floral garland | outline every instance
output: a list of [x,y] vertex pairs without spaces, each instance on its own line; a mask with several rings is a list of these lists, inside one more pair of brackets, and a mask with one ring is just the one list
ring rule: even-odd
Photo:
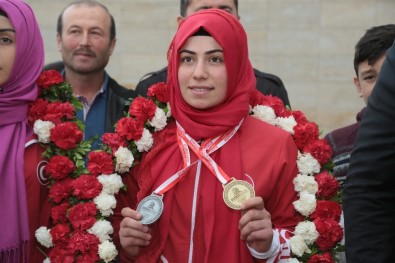
[[[36,232],[36,237],[40,244],[50,249],[46,262],[111,262],[118,254],[115,246],[111,241],[110,234],[114,233],[111,223],[107,220],[116,204],[114,195],[123,185],[121,177],[113,172],[113,164],[104,162],[107,156],[100,153],[91,152],[92,141],[83,141],[83,125],[76,117],[76,110],[82,109],[82,105],[72,94],[71,86],[64,82],[62,75],[53,69],[42,73],[38,79],[39,93],[39,98],[30,105],[28,118],[40,143],[46,148],[42,156],[49,161],[44,170],[49,179],[49,198],[52,203],[51,216],[52,221],[50,230],[45,226],[40,227]],[[107,159],[111,161],[111,155]]]
[[[109,237],[113,230],[111,224],[103,220],[111,214],[116,205],[114,196],[123,185],[120,175],[127,174],[140,159],[142,152],[149,152],[154,142],[152,134],[163,129],[171,119],[171,112],[166,83],[155,84],[148,89],[148,98],[137,97],[133,100],[126,116],[118,120],[115,133],[106,133],[102,136],[103,150],[88,153],[91,142],[82,141],[81,125],[75,118],[75,112],[64,111],[61,115],[61,122],[52,115],[60,116],[51,111],[49,106],[59,100],[59,87],[71,89],[68,84],[61,83],[58,75],[44,73],[40,80],[46,79],[46,83],[40,85],[44,91],[32,107],[31,112],[41,112],[33,116],[35,131],[41,142],[47,145],[46,156],[50,161],[45,170],[51,176],[50,197],[55,203],[54,210],[59,210],[54,214],[62,214],[62,220],[52,216],[55,226],[49,230],[45,227],[40,228],[37,234],[40,243],[47,246],[55,246],[49,254],[51,259],[61,252],[63,258],[71,252],[74,258],[95,257],[99,253],[101,261],[109,262],[118,254]],[[330,172],[332,168],[331,162],[332,150],[326,141],[319,138],[319,127],[313,122],[309,122],[301,111],[293,111],[285,107],[280,99],[272,96],[265,96],[256,90],[250,102],[250,115],[256,118],[281,128],[291,133],[299,150],[297,163],[299,172],[293,183],[300,198],[294,202],[294,207],[305,219],[296,226],[290,245],[292,257],[288,262],[335,262],[336,253],[343,250],[340,242],[343,237],[343,230],[339,223],[341,212],[339,185]],[[71,94],[59,105],[54,106],[59,112],[61,108],[69,108],[67,98],[76,108],[80,107]],[[49,90],[53,90],[56,98],[47,105],[46,115],[41,104],[42,97],[51,98]],[[81,246],[76,245],[75,235],[88,236],[94,241],[83,240]],[[72,126],[73,136],[67,136],[64,131],[65,127],[58,128],[59,124]],[[84,168],[84,158],[88,155],[87,169]],[[73,219],[77,214],[86,216],[77,220]],[[71,141],[66,149],[62,144]],[[63,250],[71,247],[76,249],[69,251]],[[63,130],[63,134],[59,135],[58,130]],[[59,167],[53,171],[51,167]],[[74,169],[70,162],[75,164]],[[62,230],[67,226],[67,230]]]
[[299,150],[297,159],[298,173],[297,177],[293,180],[295,191],[298,193],[299,199],[293,203],[296,210],[304,217],[304,221],[300,222],[296,227],[293,235],[290,239],[290,246],[293,257],[287,261],[293,263],[303,262],[314,263],[324,262],[327,263],[334,263],[337,259],[337,252],[344,251],[344,247],[340,243],[343,238],[343,230],[340,224],[340,219],[342,211],[340,194],[338,181],[333,177],[331,173],[333,166],[331,159],[333,151],[325,139],[319,139],[319,130],[317,124],[313,122],[309,122],[301,111],[291,111],[284,106],[281,100],[275,97],[262,95],[260,92],[256,91],[250,102],[251,108],[250,114],[254,117],[283,129],[291,133]]

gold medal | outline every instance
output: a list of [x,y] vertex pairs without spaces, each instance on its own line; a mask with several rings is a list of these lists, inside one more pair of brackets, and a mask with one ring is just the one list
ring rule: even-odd
[[245,181],[232,179],[230,182],[225,185],[224,186],[223,198],[226,205],[233,209],[238,210],[240,210],[240,205],[246,200],[251,198],[255,196],[255,192],[252,186],[252,185]]

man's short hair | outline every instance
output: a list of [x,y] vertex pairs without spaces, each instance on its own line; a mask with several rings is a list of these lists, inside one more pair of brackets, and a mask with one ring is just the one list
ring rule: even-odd
[[[180,13],[181,17],[186,17],[187,9],[190,4],[192,0],[180,0]],[[236,10],[238,10],[238,0],[234,0],[235,6],[236,6]]]
[[94,0],[77,0],[66,6],[60,14],[57,21],[57,32],[60,36],[62,35],[63,25],[63,14],[67,8],[74,5],[77,6],[85,5],[86,6],[94,7],[98,6],[102,8],[107,12],[110,17],[111,22],[110,25],[110,40],[114,39],[116,35],[116,30],[115,21],[113,17],[106,6]]

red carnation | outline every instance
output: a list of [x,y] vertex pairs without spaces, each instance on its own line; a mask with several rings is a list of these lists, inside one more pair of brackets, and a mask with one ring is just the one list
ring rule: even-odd
[[59,246],[54,246],[49,252],[50,263],[51,262],[55,262],[70,263],[74,263],[74,253],[71,252],[67,247]]
[[150,97],[156,97],[160,102],[165,103],[169,102],[169,93],[167,85],[163,82],[159,82],[159,83],[154,84],[148,88],[148,91],[147,96]]
[[262,105],[264,100],[264,96],[261,92],[256,89],[255,88],[251,96],[250,101],[249,103],[251,107],[254,107],[258,105]]
[[329,219],[331,219],[339,223],[342,210],[341,206],[337,203],[332,201],[324,200],[319,200],[318,199],[317,204],[315,211],[310,215],[310,218],[314,219],[319,218],[324,220]]
[[75,114],[75,110],[73,106],[73,105],[68,102],[63,103],[59,102],[53,102],[48,105],[47,112],[45,116],[44,115],[43,120],[50,121],[56,124],[57,124],[61,123],[63,118],[65,118],[65,120],[72,120]]
[[[74,232],[70,239],[70,241],[68,247],[72,252],[77,253],[79,252],[84,254],[89,253],[90,255],[94,255],[98,254],[98,252],[99,238],[92,234],[87,233],[79,231],[75,231],[77,232]],[[99,259],[95,258],[91,258],[94,260],[91,262],[95,262]]]
[[55,203],[59,203],[64,199],[68,198],[70,196],[71,192],[71,185],[72,179],[70,178],[66,178],[66,179],[58,181],[55,182],[50,188],[49,192],[49,196]]
[[71,183],[74,190],[73,192],[74,196],[75,196],[80,199],[92,199],[98,196],[102,190],[103,186],[99,181],[98,181],[96,176],[88,175],[82,175]]
[[68,222],[67,215],[67,210],[69,209],[70,205],[68,202],[65,202],[57,206],[52,207],[51,212],[51,217],[53,221],[53,223],[57,224],[60,223],[66,223]]
[[113,172],[114,166],[112,158],[112,155],[109,154],[103,151],[93,151],[95,152],[90,152],[88,156],[88,163],[87,168],[92,175],[97,176],[101,174],[112,174]]
[[38,87],[44,89],[48,89],[53,85],[62,83],[64,80],[61,74],[56,70],[45,70],[47,71],[42,72],[37,81]]
[[78,143],[82,141],[83,135],[81,131],[78,127],[74,122],[65,122],[67,123],[62,123],[58,125],[51,129],[50,138],[50,139],[55,145],[61,149],[66,150],[72,149],[75,148]]
[[117,123],[116,130],[119,135],[126,138],[126,140],[130,141],[131,140],[140,140],[144,129],[144,125],[145,124],[140,121],[130,118],[125,117],[120,119]]
[[129,109],[129,111],[130,115],[135,117],[139,120],[144,123],[148,120],[150,120],[155,116],[156,108],[156,104],[151,100],[146,98],[140,97],[136,97],[138,98],[133,99],[132,103]]
[[304,113],[300,111],[296,110],[294,111],[292,111],[292,115],[297,123],[301,125],[303,125],[307,123],[308,122],[306,118]]
[[303,149],[307,144],[308,144],[313,141],[318,139],[319,135],[319,131],[318,127],[315,123],[311,122],[303,124],[299,123],[294,127],[294,136],[295,142],[299,150]]
[[[87,251],[87,253],[85,254],[78,255],[76,259],[76,263],[94,263],[100,260],[100,259],[96,251]],[[101,260],[100,262],[102,262]]]
[[307,145],[303,148],[303,151],[309,153],[321,164],[319,165],[323,165],[329,161],[332,156],[332,150],[331,148],[325,139],[319,139],[314,141],[313,141]]
[[335,263],[335,261],[329,252],[325,252],[324,254],[316,254],[309,258],[307,262],[308,263]]
[[65,224],[58,224],[53,227],[50,231],[54,245],[58,246],[59,245],[60,246],[68,244],[69,239],[69,235],[70,231],[68,224],[67,223]]
[[53,178],[57,180],[63,179],[73,172],[74,172],[76,168],[73,161],[71,161],[68,157],[60,155],[54,155],[49,161],[45,168],[45,172]]
[[90,203],[81,203],[76,205],[71,208],[69,214],[69,218],[71,223],[75,229],[85,230],[90,228],[95,224],[96,220],[96,212],[97,214],[96,205],[92,202],[88,202]]
[[339,182],[327,171],[323,171],[315,176],[315,179],[318,185],[318,189],[317,196],[325,199],[329,199],[336,195],[338,190],[339,190]]
[[339,223],[332,219],[325,219],[317,218],[313,221],[319,234],[318,239],[317,237],[316,244],[318,245],[319,249],[324,251],[329,250],[334,247],[337,243],[341,241],[343,237],[343,231]]
[[103,143],[107,145],[111,148],[113,153],[115,153],[118,149],[120,147],[126,147],[126,141],[117,133],[104,133],[102,137],[102,139]]
[[29,124],[32,126],[35,124],[33,123],[39,119],[42,119],[44,115],[45,115],[47,111],[47,107],[49,103],[48,101],[40,98],[38,98],[38,99],[29,105],[28,118]]

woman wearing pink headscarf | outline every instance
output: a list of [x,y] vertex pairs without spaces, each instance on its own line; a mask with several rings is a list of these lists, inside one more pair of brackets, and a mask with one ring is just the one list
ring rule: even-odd
[[[159,135],[151,151],[143,156],[140,164],[126,180],[133,180],[138,184],[137,208],[120,195],[118,207],[123,208],[121,222],[115,223],[115,232],[119,228],[122,262],[133,260],[140,262],[214,262],[246,263],[258,261],[273,262],[290,257],[289,246],[286,241],[300,219],[292,204],[297,198],[292,181],[297,173],[297,149],[291,136],[287,132],[249,116],[249,102],[255,87],[255,78],[248,54],[246,34],[239,21],[225,11],[211,9],[198,12],[190,16],[181,23],[168,51],[169,73],[167,83],[169,89],[171,113],[174,119]],[[128,181],[128,189],[133,188],[133,181]]]
[[28,104],[36,99],[38,91],[36,81],[42,69],[44,58],[44,51],[43,42],[39,28],[33,12],[27,4],[18,0],[0,0],[0,136],[1,140],[0,155],[0,233],[0,262],[28,262],[27,256],[29,240],[29,231],[27,201],[24,174],[24,146],[26,139],[33,133],[27,124],[27,118]]

